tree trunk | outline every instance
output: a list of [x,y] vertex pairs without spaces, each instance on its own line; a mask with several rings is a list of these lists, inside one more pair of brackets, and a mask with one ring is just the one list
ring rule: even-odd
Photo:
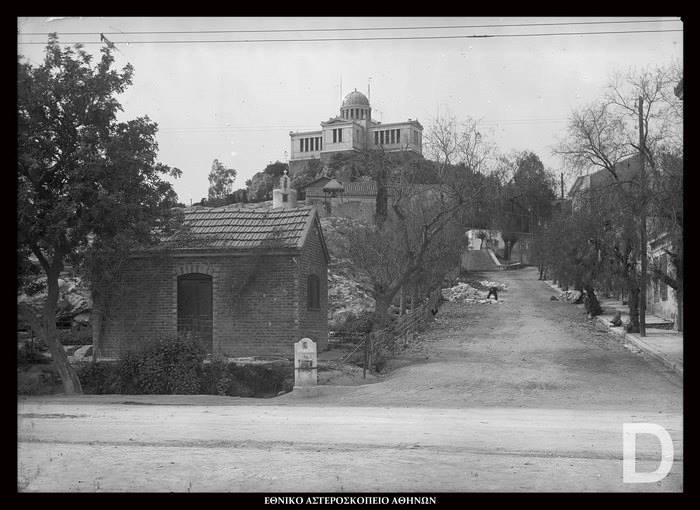
[[399,315],[401,316],[405,315],[406,311],[406,301],[404,288],[402,285],[400,292],[400,296]]
[[679,282],[679,286],[675,293],[676,298],[677,302],[676,327],[676,331],[683,332],[683,297],[682,282]]
[[639,288],[635,286],[634,288],[629,289],[628,298],[628,305],[629,309],[630,321],[627,331],[631,333],[639,333],[640,329],[639,318],[639,297],[640,293]]
[[372,321],[372,331],[377,331],[385,328],[389,324],[388,310],[392,302],[392,298],[384,294],[375,295],[375,309]]
[[599,301],[592,286],[588,285],[585,285],[584,288],[588,297],[587,306],[587,311],[591,317],[594,317],[602,314],[602,309],[600,305]]
[[44,338],[52,358],[54,364],[62,381],[65,393],[69,394],[82,393],[82,388],[76,372],[70,365],[65,351],[57,336],[56,319],[56,312],[59,294],[58,279],[60,272],[60,267],[55,267],[56,265],[47,271],[47,299],[44,307],[43,318]]
[[102,342],[104,326],[104,312],[96,304],[93,300],[93,308],[91,316],[92,336],[93,349],[92,352],[92,361],[95,363],[102,354]]

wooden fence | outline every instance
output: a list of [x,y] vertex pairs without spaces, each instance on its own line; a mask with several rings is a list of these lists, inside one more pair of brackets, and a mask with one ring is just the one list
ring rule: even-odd
[[440,304],[441,296],[441,288],[432,291],[424,301],[410,313],[401,316],[387,328],[369,333],[363,342],[364,352],[363,377],[366,377],[367,370],[371,368],[378,355],[383,352],[393,355],[400,349],[405,348],[410,339],[414,339],[417,332],[423,328],[425,324],[433,320],[434,316],[433,311],[437,310]]

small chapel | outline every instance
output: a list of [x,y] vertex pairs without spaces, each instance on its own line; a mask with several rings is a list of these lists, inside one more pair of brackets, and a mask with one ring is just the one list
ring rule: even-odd
[[155,248],[145,249],[133,255],[105,321],[102,345],[97,356],[101,358],[118,358],[128,351],[138,350],[153,340],[189,335],[199,340],[208,353],[232,357],[270,356],[293,358],[294,344],[301,338],[311,338],[321,351],[327,347],[328,271],[329,256],[316,207],[296,205],[296,191],[290,187],[290,178],[284,173],[279,188],[274,190],[273,209],[261,210],[229,206],[210,208],[200,206],[185,208],[182,228]]

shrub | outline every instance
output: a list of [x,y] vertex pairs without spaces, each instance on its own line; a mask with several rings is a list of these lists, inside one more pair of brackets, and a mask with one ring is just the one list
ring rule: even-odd
[[106,394],[119,393],[120,384],[119,377],[119,368],[117,363],[103,362],[94,363],[90,362],[78,366],[77,373],[84,393],[89,394]]
[[362,311],[356,315],[352,312],[348,314],[343,323],[336,329],[337,333],[344,334],[365,334],[371,331],[372,323],[372,312]]
[[82,326],[78,326],[67,329],[60,329],[57,331],[58,337],[62,345],[66,346],[69,345],[92,345],[92,331],[90,327]]
[[293,386],[293,368],[289,366],[257,366],[251,365],[239,366],[218,358],[203,367],[202,384],[201,388],[203,393],[232,396],[251,397],[264,397],[277,395],[281,391],[290,391]]
[[238,366],[219,356],[214,356],[209,363],[204,363],[204,351],[197,342],[187,339],[158,341],[140,352],[127,352],[117,363],[109,362],[87,363],[78,367],[78,374],[85,393],[96,394],[112,393],[129,394],[212,394],[224,396],[259,397],[275,396],[282,391],[290,391],[293,386],[293,369],[292,365],[276,366]]
[[[142,394],[194,394],[199,393],[200,385],[199,379],[205,352],[198,342],[190,338],[176,338],[178,339],[159,340],[136,356],[136,375],[131,377]],[[134,366],[134,360],[128,360],[128,370],[133,372]]]
[[40,346],[34,344],[26,341],[17,351],[17,366],[24,366],[36,364],[47,364],[51,363],[51,359],[42,355],[40,351]]

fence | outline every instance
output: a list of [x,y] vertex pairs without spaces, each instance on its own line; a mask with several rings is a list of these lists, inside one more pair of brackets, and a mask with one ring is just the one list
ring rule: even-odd
[[426,323],[432,320],[434,316],[433,311],[438,309],[441,297],[441,288],[432,291],[424,301],[410,313],[399,317],[396,322],[384,329],[369,333],[362,344],[364,349],[363,377],[367,377],[365,372],[373,366],[373,362],[382,351],[387,351],[393,355],[401,348],[405,348],[410,338],[415,338],[416,332],[424,327]]

